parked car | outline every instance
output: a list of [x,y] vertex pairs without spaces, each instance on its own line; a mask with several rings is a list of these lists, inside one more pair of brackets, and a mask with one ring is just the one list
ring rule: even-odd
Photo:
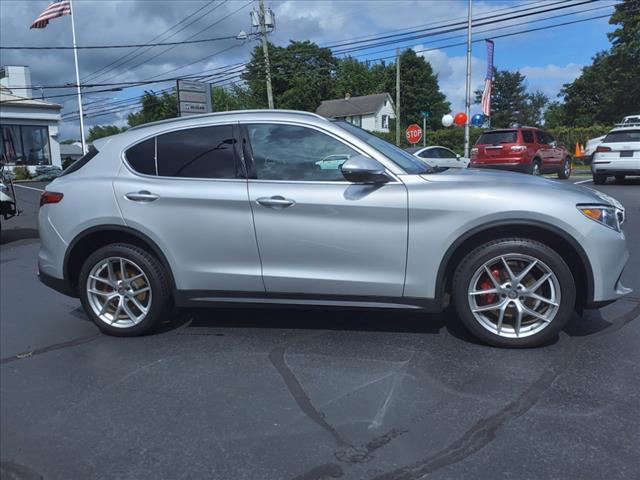
[[571,173],[572,164],[570,154],[564,147],[560,146],[550,133],[536,128],[528,127],[515,128],[486,131],[479,138],[471,150],[471,160],[470,167],[477,168],[493,168],[528,173],[536,176],[546,173],[556,173],[560,179],[568,179]]
[[[590,158],[591,162],[592,160],[597,148],[602,142],[607,135],[602,136],[598,137],[588,140],[585,145],[584,156]],[[624,117],[621,123],[615,125],[617,126],[627,126],[631,124],[640,124],[640,114],[636,115],[632,115]]]
[[17,208],[15,198],[16,198],[11,175],[8,170],[5,170],[5,165],[0,165],[0,215],[5,221],[19,213]]
[[[205,306],[215,304],[291,304],[440,311],[451,299],[465,325],[478,337],[494,345],[521,347],[543,344],[557,333],[576,309],[599,307],[629,293],[619,280],[628,256],[622,225],[625,210],[616,200],[584,187],[506,172],[465,169],[435,169],[401,149],[345,121],[331,121],[312,113],[264,110],[191,116],[136,127],[117,135],[95,141],[90,151],[45,188],[39,212],[40,248],[37,265],[42,282],[68,295],[78,296],[88,316],[107,334],[126,336],[148,333],[171,313],[170,306]],[[316,162],[331,155],[350,156],[334,169],[318,169]]]
[[412,147],[405,149],[408,153],[423,159],[433,166],[449,168],[467,168],[469,164],[469,159],[461,156],[457,154],[453,151],[445,147],[439,146],[428,146],[424,147]]
[[635,124],[631,123],[627,123],[623,126],[612,129],[597,148],[591,166],[593,177],[594,184],[604,184],[609,176],[613,176],[616,180],[620,181],[624,180],[626,176],[636,176],[640,175],[640,122]]

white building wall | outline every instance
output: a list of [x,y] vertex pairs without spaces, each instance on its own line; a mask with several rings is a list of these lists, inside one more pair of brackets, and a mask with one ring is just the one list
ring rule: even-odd
[[370,131],[374,131],[378,130],[376,127],[376,118],[374,114],[368,114],[366,115],[362,115],[362,123],[361,127],[365,130]]
[[382,123],[382,116],[387,115],[391,119],[395,119],[395,107],[389,96],[387,100],[386,104],[387,105],[383,104],[375,115],[375,130],[378,131],[387,133],[390,131],[387,124],[387,128],[383,128]]

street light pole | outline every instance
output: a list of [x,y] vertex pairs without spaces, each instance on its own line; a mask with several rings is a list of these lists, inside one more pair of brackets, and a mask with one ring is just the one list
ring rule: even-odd
[[270,67],[267,38],[267,32],[265,20],[265,10],[263,0],[259,0],[259,10],[260,28],[263,51],[265,63],[265,70],[267,94],[268,105],[269,109],[273,109],[274,105],[272,87]]
[[469,158],[470,140],[470,129],[469,125],[470,121],[471,89],[471,69],[472,35],[472,0],[468,0],[468,20],[467,43],[467,54],[466,77],[466,87],[465,110],[466,116],[467,118],[465,124],[465,131],[464,154],[465,158]]
[[400,51],[399,47],[396,51],[397,55],[396,64],[396,145],[400,147],[400,115],[401,111],[400,98]]

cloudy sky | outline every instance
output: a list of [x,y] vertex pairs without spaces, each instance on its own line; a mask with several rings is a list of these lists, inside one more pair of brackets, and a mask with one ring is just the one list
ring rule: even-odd
[[[613,29],[604,18],[553,28],[544,28],[550,25],[611,14],[615,0],[601,0],[589,3],[584,0],[474,0],[474,17],[513,16],[522,9],[532,12],[568,5],[572,7],[474,28],[474,40],[533,29],[537,31],[495,39],[495,65],[501,69],[519,70],[527,76],[528,86],[555,97],[563,83],[573,80],[596,52],[609,47],[606,33]],[[165,42],[236,36],[241,30],[251,33],[250,12],[258,2],[248,0],[74,0],[78,45],[102,45]],[[467,0],[347,1],[275,1],[265,0],[275,13],[277,27],[269,40],[284,46],[290,40],[311,40],[322,46],[420,29],[446,29],[442,25],[465,21]],[[225,67],[247,61],[255,42],[227,39],[204,43],[137,49],[81,50],[79,56],[82,82],[92,84],[164,79],[209,72],[224,84],[237,79]],[[456,111],[463,108],[466,60],[464,46],[453,46],[464,41],[465,32],[458,30],[351,53],[361,60],[390,61],[396,47],[412,48],[429,61],[438,74],[441,88]],[[0,44],[7,46],[71,45],[70,17],[53,19],[47,28],[30,30],[29,25],[48,4],[47,0],[0,0]],[[32,84],[44,86],[45,96],[70,94],[69,89],[51,88],[75,81],[72,52],[68,50],[28,51],[0,50],[0,65],[30,65],[32,72]],[[145,88],[157,91],[171,86],[170,81],[116,91],[87,94],[84,100],[88,113],[86,129],[95,124],[124,124],[131,105],[127,100],[138,97]],[[480,88],[485,70],[486,53],[483,43],[474,43],[472,67],[473,89]],[[67,96],[49,99],[64,106],[63,115],[77,111],[76,97]],[[63,122],[61,138],[79,137],[77,121]],[[106,105],[122,110],[105,116],[96,116]],[[96,87],[87,91],[111,87]]]

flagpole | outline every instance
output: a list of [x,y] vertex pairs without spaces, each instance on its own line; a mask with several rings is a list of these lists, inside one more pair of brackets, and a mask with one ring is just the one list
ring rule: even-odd
[[468,20],[467,43],[467,54],[466,77],[466,86],[465,109],[466,116],[467,118],[465,124],[464,149],[464,154],[465,158],[469,158],[470,144],[470,130],[469,126],[470,120],[471,92],[471,69],[472,27],[472,0],[468,0]]
[[77,96],[78,100],[79,112],[81,135],[81,139],[83,154],[87,153],[85,138],[84,127],[83,113],[81,89],[79,71],[77,49],[75,27],[75,18],[73,8],[73,1],[69,0],[69,2],[71,13],[72,33],[73,43],[73,48],[75,67],[76,78]]

